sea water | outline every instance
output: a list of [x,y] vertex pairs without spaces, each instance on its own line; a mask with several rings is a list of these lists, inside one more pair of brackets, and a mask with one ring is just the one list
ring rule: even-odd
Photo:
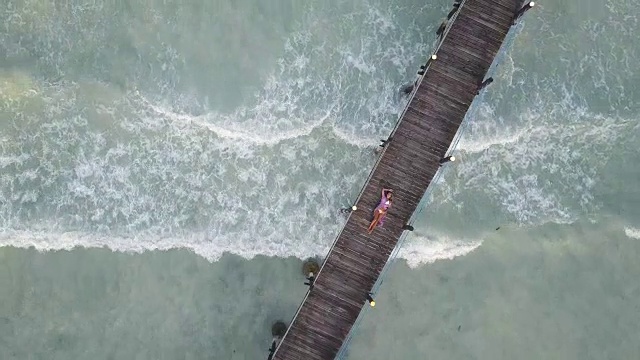
[[[272,322],[291,319],[305,292],[301,270],[302,258],[325,255],[345,220],[337,210],[353,202],[376,159],[372,151],[391,130],[406,101],[399,92],[435,47],[435,31],[452,4],[444,1],[230,1],[6,1],[0,9],[0,327],[0,359],[266,359]],[[427,203],[378,290],[376,309],[366,309],[343,356],[350,359],[538,359],[542,358],[631,359],[640,354],[640,266],[639,122],[637,12],[631,0],[539,2],[511,32],[491,72],[495,80],[474,103],[454,152],[458,161],[447,165],[426,196]]]

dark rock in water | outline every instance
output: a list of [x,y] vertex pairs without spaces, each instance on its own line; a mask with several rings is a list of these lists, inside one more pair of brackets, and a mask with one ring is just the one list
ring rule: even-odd
[[320,267],[316,259],[312,258],[308,259],[304,262],[302,272],[303,270],[303,275],[307,276],[311,273],[315,274],[313,275],[316,276],[318,272]]
[[402,87],[401,92],[406,95],[410,94],[413,90],[414,88],[413,84],[407,84]]
[[272,336],[276,337],[281,338],[283,337],[287,330],[287,326],[284,322],[280,321],[278,321],[272,325]]

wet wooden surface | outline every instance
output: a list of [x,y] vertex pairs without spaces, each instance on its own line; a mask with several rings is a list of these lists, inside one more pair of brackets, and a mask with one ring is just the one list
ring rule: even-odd
[[[283,360],[334,359],[350,331],[363,306],[367,305],[366,296],[376,281],[401,235],[403,226],[414,212],[439,168],[439,160],[444,157],[469,108],[478,88],[500,48],[511,25],[514,14],[524,3],[518,0],[466,0],[451,24],[437,52],[437,60],[431,62],[425,74],[412,94],[409,104],[357,202],[358,210],[351,214],[326,259],[312,289],[307,295],[273,358]],[[394,200],[382,227],[377,227],[371,235],[366,232],[374,209],[380,201],[383,184],[394,190]]]

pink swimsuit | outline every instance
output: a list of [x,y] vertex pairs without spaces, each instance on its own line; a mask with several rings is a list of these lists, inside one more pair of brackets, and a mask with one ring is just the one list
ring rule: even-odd
[[379,226],[383,225],[385,216],[386,216],[386,212],[391,204],[391,201],[386,198],[387,193],[389,192],[385,192],[382,196],[379,204],[376,208],[375,211],[385,210],[385,212],[381,217],[379,220],[378,225]]

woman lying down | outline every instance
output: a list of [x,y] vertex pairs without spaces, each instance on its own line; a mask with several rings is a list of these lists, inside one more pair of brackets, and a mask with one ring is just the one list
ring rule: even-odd
[[384,218],[392,202],[392,195],[393,189],[387,189],[383,188],[382,190],[381,199],[379,205],[375,208],[374,212],[374,216],[372,221],[368,229],[369,234],[379,225],[383,225]]

